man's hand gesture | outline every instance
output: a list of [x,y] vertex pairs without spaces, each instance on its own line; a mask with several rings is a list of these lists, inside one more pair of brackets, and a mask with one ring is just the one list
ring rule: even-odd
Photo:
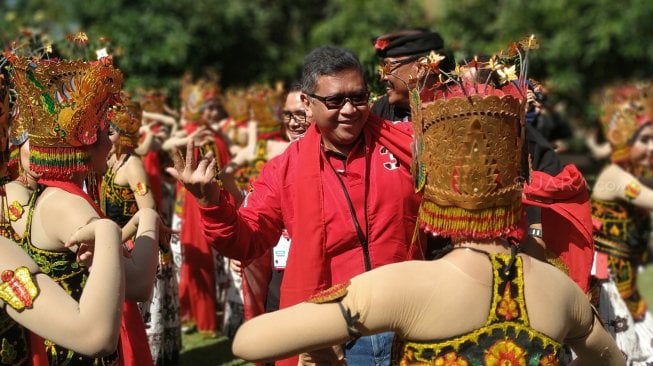
[[210,151],[196,163],[194,156],[194,144],[193,139],[189,139],[186,148],[185,160],[178,149],[173,150],[173,156],[174,168],[170,167],[165,169],[169,174],[182,183],[186,190],[196,197],[200,205],[205,206],[219,205],[219,199],[220,191],[218,182],[215,177],[215,169],[216,163],[215,158]]

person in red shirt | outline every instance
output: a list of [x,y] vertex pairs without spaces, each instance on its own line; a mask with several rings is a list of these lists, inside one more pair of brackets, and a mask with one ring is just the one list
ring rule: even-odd
[[[292,241],[280,294],[280,308],[303,302],[314,294],[369,270],[388,264],[422,257],[422,251],[413,244],[419,198],[415,193],[410,172],[412,130],[409,123],[390,123],[370,113],[368,102],[369,94],[360,62],[350,52],[333,46],[314,49],[304,60],[302,80],[302,99],[308,120],[314,121],[303,138],[290,145],[285,152],[267,163],[241,207],[237,210],[226,194],[220,192],[213,176],[214,159],[209,153],[195,166],[192,154],[187,154],[185,163],[179,159],[169,172],[183,183],[187,190],[196,197],[201,206],[202,227],[207,241],[225,256],[247,262],[261,255],[277,242],[283,228],[287,228]],[[359,364],[377,357],[389,364],[392,332],[361,338],[344,346],[348,364]],[[297,359],[282,362],[297,365]],[[332,356],[327,350],[322,355]]]

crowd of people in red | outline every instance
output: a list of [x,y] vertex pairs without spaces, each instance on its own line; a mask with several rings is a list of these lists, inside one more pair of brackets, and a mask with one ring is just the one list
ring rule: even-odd
[[653,362],[653,320],[637,287],[637,272],[646,263],[653,196],[653,83],[627,81],[607,86],[596,97],[610,161],[590,188],[576,165],[563,163],[551,141],[568,136],[545,103],[546,92],[540,83],[527,77],[528,56],[539,44],[531,35],[496,53],[455,61],[438,32],[405,28],[373,39],[385,95],[372,96],[359,58],[337,46],[321,46],[306,54],[300,79],[287,87],[260,85],[222,90],[217,75],[183,76],[178,100],[160,89],[124,90],[124,76],[105,51],[96,60],[62,59],[17,47],[4,53],[0,95],[0,148],[3,177],[0,258],[0,296],[3,300],[0,365],[166,365],[179,363],[183,332],[199,332],[203,337],[229,336],[236,356],[260,364],[439,365],[647,365]]

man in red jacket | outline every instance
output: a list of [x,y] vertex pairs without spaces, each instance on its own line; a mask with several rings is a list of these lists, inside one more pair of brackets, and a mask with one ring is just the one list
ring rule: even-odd
[[[314,122],[303,138],[291,144],[284,153],[267,163],[242,206],[237,210],[219,190],[212,174],[213,161],[210,155],[199,161],[196,168],[190,153],[185,163],[177,161],[176,168],[170,170],[200,202],[204,234],[211,245],[227,257],[247,261],[259,256],[276,243],[284,226],[293,239],[281,288],[281,308],[296,304],[333,285],[344,283],[357,274],[391,263],[422,257],[421,249],[413,246],[419,197],[415,193],[410,172],[411,123],[389,123],[370,113],[368,103],[369,94],[360,62],[349,52],[336,47],[327,46],[315,49],[305,57],[302,78],[302,98],[307,118]],[[344,346],[348,364],[353,365],[373,363],[381,358],[383,364],[389,364],[392,332],[358,339]]]

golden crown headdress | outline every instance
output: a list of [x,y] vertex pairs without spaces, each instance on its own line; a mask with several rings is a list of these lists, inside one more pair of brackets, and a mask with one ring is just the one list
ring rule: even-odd
[[122,73],[114,68],[109,57],[94,61],[67,61],[29,58],[13,55],[9,60],[12,67],[12,79],[17,96],[15,122],[20,129],[12,130],[12,137],[24,138],[25,130],[30,140],[30,159],[31,169],[38,173],[42,173],[44,179],[69,177],[71,173],[88,171],[88,162],[90,158],[89,148],[97,139],[97,133],[106,123],[106,111],[117,100],[122,84]]
[[246,90],[238,88],[232,88],[228,89],[223,97],[223,107],[230,118],[238,122],[241,122],[249,120],[250,112],[247,94]]
[[272,138],[281,134],[281,113],[283,102],[282,98],[284,94],[282,87],[279,85],[274,89],[266,85],[254,85],[249,90],[247,97],[247,102],[249,105],[251,118],[256,122],[257,126],[258,137],[262,139]]
[[143,111],[154,113],[165,114],[166,94],[164,91],[156,89],[139,89],[138,94],[141,107]]
[[217,103],[220,93],[220,89],[217,75],[213,74],[206,78],[202,78],[195,82],[193,82],[190,75],[186,75],[182,80],[181,98],[184,109],[184,113],[183,117],[186,121],[195,122],[200,121],[205,108],[212,103]]
[[634,138],[641,127],[653,121],[653,86],[649,83],[622,83],[604,88],[599,95],[600,113],[599,118],[604,135],[611,146],[611,161],[616,162],[623,162],[629,160],[630,147]]
[[138,145],[139,137],[139,130],[142,124],[142,112],[141,105],[135,101],[127,94],[123,93],[121,97],[121,102],[111,108],[109,112],[110,126],[120,134],[120,146],[127,148],[134,148]]
[[531,36],[511,45],[508,51],[501,52],[484,61],[477,58],[456,67],[450,74],[440,71],[437,64],[444,58],[434,52],[420,61],[420,71],[426,74],[433,73],[439,77],[434,87],[411,90],[411,107],[415,134],[413,174],[417,191],[424,191],[419,213],[419,221],[425,231],[448,237],[494,238],[506,235],[515,229],[522,217],[521,198],[523,183],[521,172],[522,146],[524,134],[525,104],[528,50],[538,47],[535,38]]

